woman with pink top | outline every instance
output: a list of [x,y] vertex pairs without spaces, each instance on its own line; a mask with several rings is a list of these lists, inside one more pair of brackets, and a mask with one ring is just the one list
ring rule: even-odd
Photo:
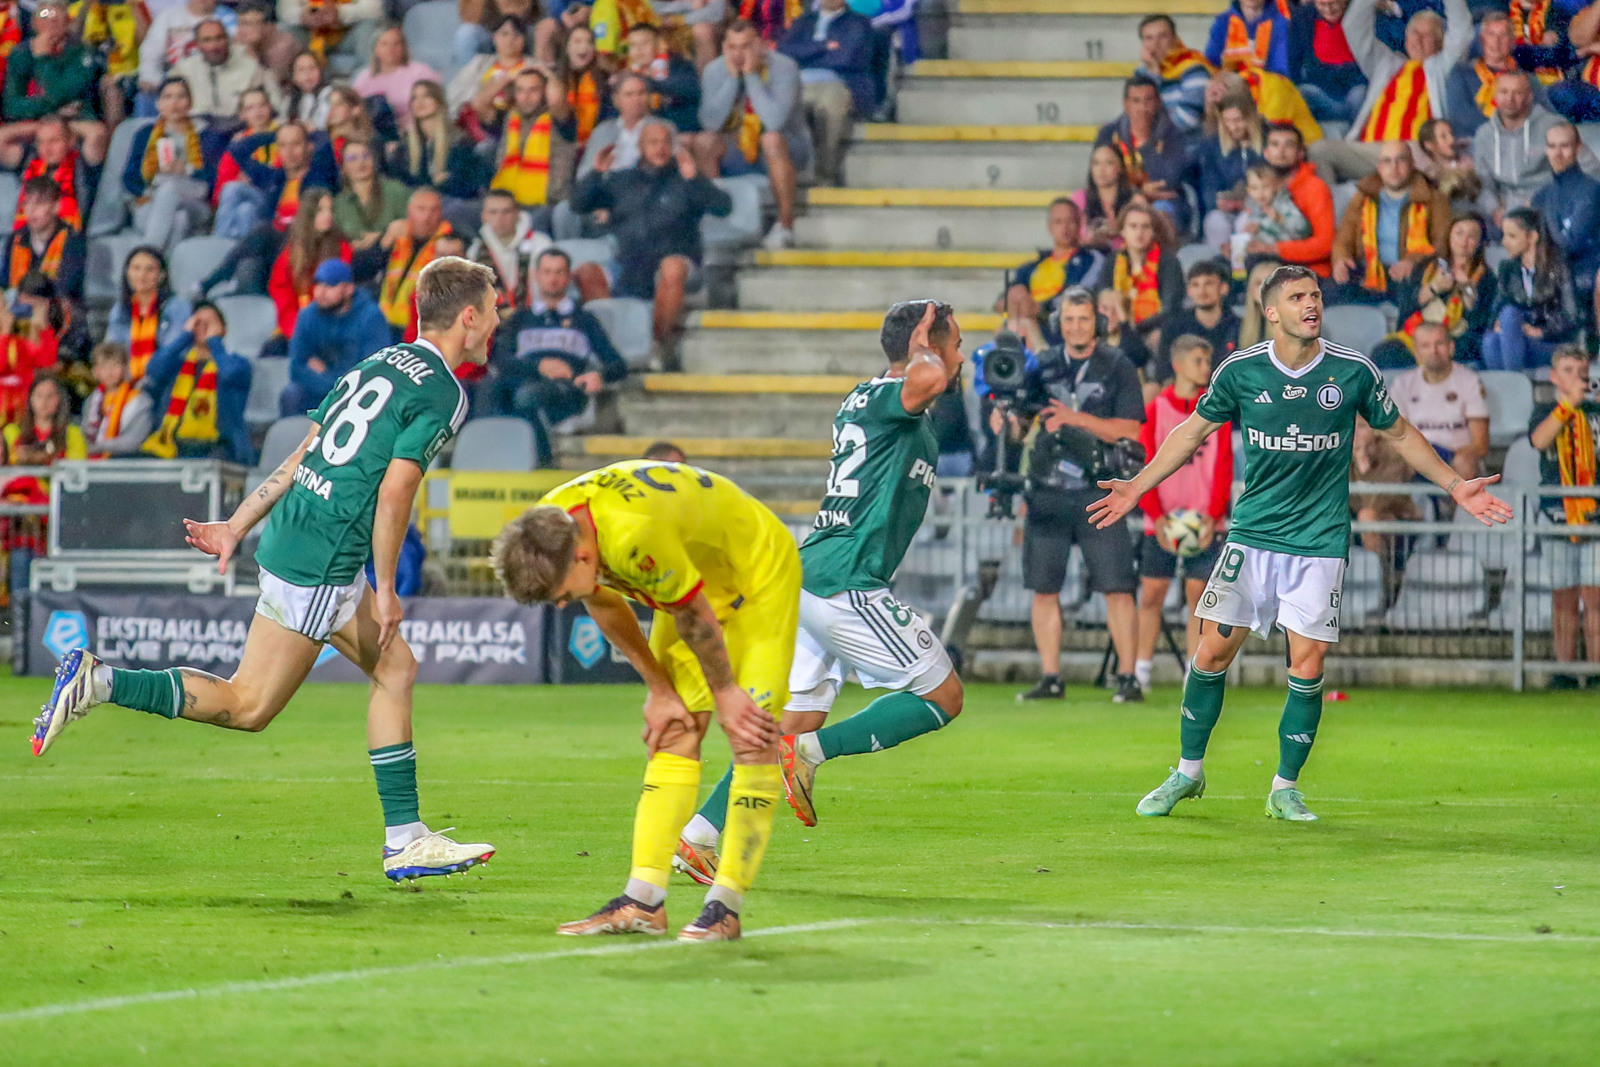
[[412,60],[401,27],[391,24],[382,31],[375,40],[369,66],[361,70],[353,80],[353,87],[364,97],[383,95],[388,102],[399,128],[404,128],[410,123],[410,95],[415,84],[422,81],[442,81],[441,76],[426,64]]

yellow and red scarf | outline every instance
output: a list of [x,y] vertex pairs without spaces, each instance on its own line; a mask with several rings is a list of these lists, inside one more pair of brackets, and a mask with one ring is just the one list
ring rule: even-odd
[[[18,230],[13,235],[10,260],[9,287],[16,287],[34,265],[34,256],[32,244],[28,230]],[[44,276],[53,280],[58,276],[65,244],[70,233],[70,227],[63,225],[57,227],[56,233],[47,244],[45,251],[38,263],[38,269]]]
[[[58,215],[75,228],[82,228],[82,216],[76,188],[78,153],[70,149],[59,164],[52,168],[41,159],[36,157],[25,167],[21,177],[21,183],[24,187],[29,180],[40,177],[49,177],[54,180],[61,193]],[[13,229],[21,228],[25,222],[22,207],[22,199],[19,195]]]
[[1480,80],[1480,86],[1473,101],[1485,117],[1492,117],[1495,111],[1495,92],[1497,73],[1480,58],[1474,62],[1474,69]]
[[1389,82],[1378,101],[1374,104],[1360,138],[1362,142],[1377,143],[1395,140],[1409,141],[1417,138],[1422,125],[1432,114],[1426,75],[1421,62],[1412,60],[1405,63]]
[[[164,120],[158,119],[151,128],[148,141],[141,163],[141,172],[143,180],[147,185],[154,179],[158,171],[158,148],[166,133]],[[197,126],[191,120],[185,139],[187,172],[191,175],[199,174],[203,169],[203,160]]]
[[145,308],[141,309],[135,300],[130,307],[130,381],[137,384],[144,377],[147,366],[155,351],[161,316],[161,310],[157,298],[152,297]]
[[141,450],[147,454],[170,460],[178,455],[178,440],[212,442],[218,439],[216,386],[217,382],[217,366],[207,347],[196,344],[187,356],[173,384],[166,412],[159,426],[143,443]]
[[287,177],[275,209],[273,221],[275,228],[281,231],[287,229],[298,211],[302,183],[302,179]]
[[1130,265],[1131,253],[1127,248],[1117,254],[1114,269],[1113,288],[1119,293],[1127,295],[1130,300],[1130,313],[1133,324],[1137,325],[1162,312],[1162,303],[1159,288],[1160,245],[1152,242],[1137,273],[1133,272]]
[[1221,58],[1223,70],[1235,70],[1253,67],[1265,67],[1270,49],[1274,23],[1267,17],[1257,25],[1253,35],[1249,32],[1241,15],[1234,11],[1229,17],[1227,32]]
[[[21,26],[17,17],[16,4],[7,3],[0,7],[0,61],[6,59],[14,48],[22,42]],[[0,69],[3,69],[3,62],[0,62]]]
[[[1366,272],[1362,282],[1364,287],[1375,292],[1387,290],[1387,274],[1380,260],[1377,243],[1378,215],[1377,195],[1366,197],[1362,206],[1361,225],[1361,237],[1363,253],[1366,259]],[[1412,202],[1406,208],[1405,224],[1400,258],[1433,255],[1434,249],[1430,236],[1430,213],[1426,204]]]
[[[1551,0],[1537,0],[1524,16],[1519,3],[1510,3],[1507,13],[1513,30],[1515,45],[1543,46],[1543,39],[1547,31]],[[1532,72],[1543,84],[1548,85],[1560,79],[1562,74],[1559,69],[1551,67],[1541,67]]]
[[[1401,326],[1402,339],[1411,348],[1415,330],[1424,322],[1437,322],[1443,325],[1452,338],[1459,338],[1464,331],[1463,322],[1466,310],[1460,286],[1456,286],[1446,295],[1429,301],[1427,305],[1412,313]],[[1426,292],[1433,279],[1439,275],[1441,269],[1437,260],[1431,260],[1425,269],[1419,283],[1419,292]],[[1481,265],[1472,272],[1469,279],[1475,287],[1487,269]],[[1428,310],[1437,304],[1443,306],[1443,313]]]
[[1210,73],[1214,70],[1203,55],[1185,46],[1180,40],[1175,38],[1174,44],[1162,61],[1159,76],[1162,81],[1168,83],[1177,81],[1197,66]]
[[577,130],[577,145],[583,148],[597,123],[601,105],[600,94],[592,70],[583,72],[576,84],[568,89],[568,102],[574,113]]
[[122,415],[128,402],[137,390],[130,382],[125,381],[115,389],[108,392],[101,387],[102,400],[101,405],[102,417],[101,436],[115,438],[120,431]]
[[[1581,409],[1561,400],[1554,411],[1560,423],[1554,444],[1556,450],[1562,486],[1593,486],[1597,484],[1594,439],[1587,416]],[[1564,497],[1563,502],[1567,522],[1571,525],[1587,524],[1600,508],[1600,500],[1588,497]],[[1571,538],[1576,543],[1580,538]]]
[[550,148],[552,121],[547,111],[534,118],[524,138],[522,116],[514,110],[507,117],[503,135],[503,152],[499,168],[491,184],[491,188],[509,192],[520,207],[540,206],[546,203],[549,174]]
[[[346,35],[348,28],[344,25],[337,25],[330,28],[320,28],[313,31],[310,36],[309,49],[325,64],[328,51],[337,47]],[[325,6],[330,0],[309,0],[307,7],[314,9]],[[337,0],[337,4],[348,3],[352,0]]]
[[1132,141],[1131,130],[1129,138],[1125,141],[1119,133],[1113,133],[1111,145],[1122,157],[1129,181],[1136,190],[1144,185],[1147,179],[1142,162],[1142,152]]
[[403,329],[409,326],[417,276],[423,267],[435,258],[435,244],[438,237],[451,232],[449,222],[442,222],[437,230],[420,249],[414,249],[414,241],[409,233],[403,234],[396,242],[391,252],[380,293],[379,303],[387,321],[393,326]]

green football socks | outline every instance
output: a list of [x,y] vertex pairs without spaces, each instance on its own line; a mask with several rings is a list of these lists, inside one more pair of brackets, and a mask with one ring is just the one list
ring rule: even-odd
[[926,733],[940,729],[949,722],[949,717],[935,705],[911,692],[896,692],[878,698],[857,714],[818,731],[817,737],[824,759],[874,752],[890,748]]
[[183,704],[182,672],[177,668],[161,670],[137,670],[112,668],[111,702],[130,709],[143,711],[172,719],[179,717]]
[[369,758],[373,768],[386,827],[420,822],[416,769],[416,755],[413,743],[408,741],[369,750]]
[[1183,759],[1199,761],[1204,758],[1211,734],[1220,718],[1226,683],[1226,671],[1210,672],[1191,664],[1182,699],[1180,727],[1181,755]]
[[1296,781],[1312,749],[1322,710],[1323,675],[1310,679],[1302,679],[1291,675],[1288,679],[1288,694],[1280,723],[1280,762],[1277,773],[1280,778],[1290,782]]

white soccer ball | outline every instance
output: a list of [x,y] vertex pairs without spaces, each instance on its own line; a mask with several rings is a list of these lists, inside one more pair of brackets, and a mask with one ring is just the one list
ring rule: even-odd
[[1201,552],[1201,541],[1207,520],[1199,510],[1185,508],[1170,513],[1164,520],[1164,529],[1176,555],[1182,558],[1190,558]]

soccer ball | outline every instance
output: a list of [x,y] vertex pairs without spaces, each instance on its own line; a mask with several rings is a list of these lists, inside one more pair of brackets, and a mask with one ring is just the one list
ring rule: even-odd
[[1201,539],[1206,521],[1205,516],[1197,510],[1185,508],[1173,512],[1164,518],[1164,527],[1167,536],[1174,548],[1175,554],[1181,558],[1191,558],[1200,552]]

